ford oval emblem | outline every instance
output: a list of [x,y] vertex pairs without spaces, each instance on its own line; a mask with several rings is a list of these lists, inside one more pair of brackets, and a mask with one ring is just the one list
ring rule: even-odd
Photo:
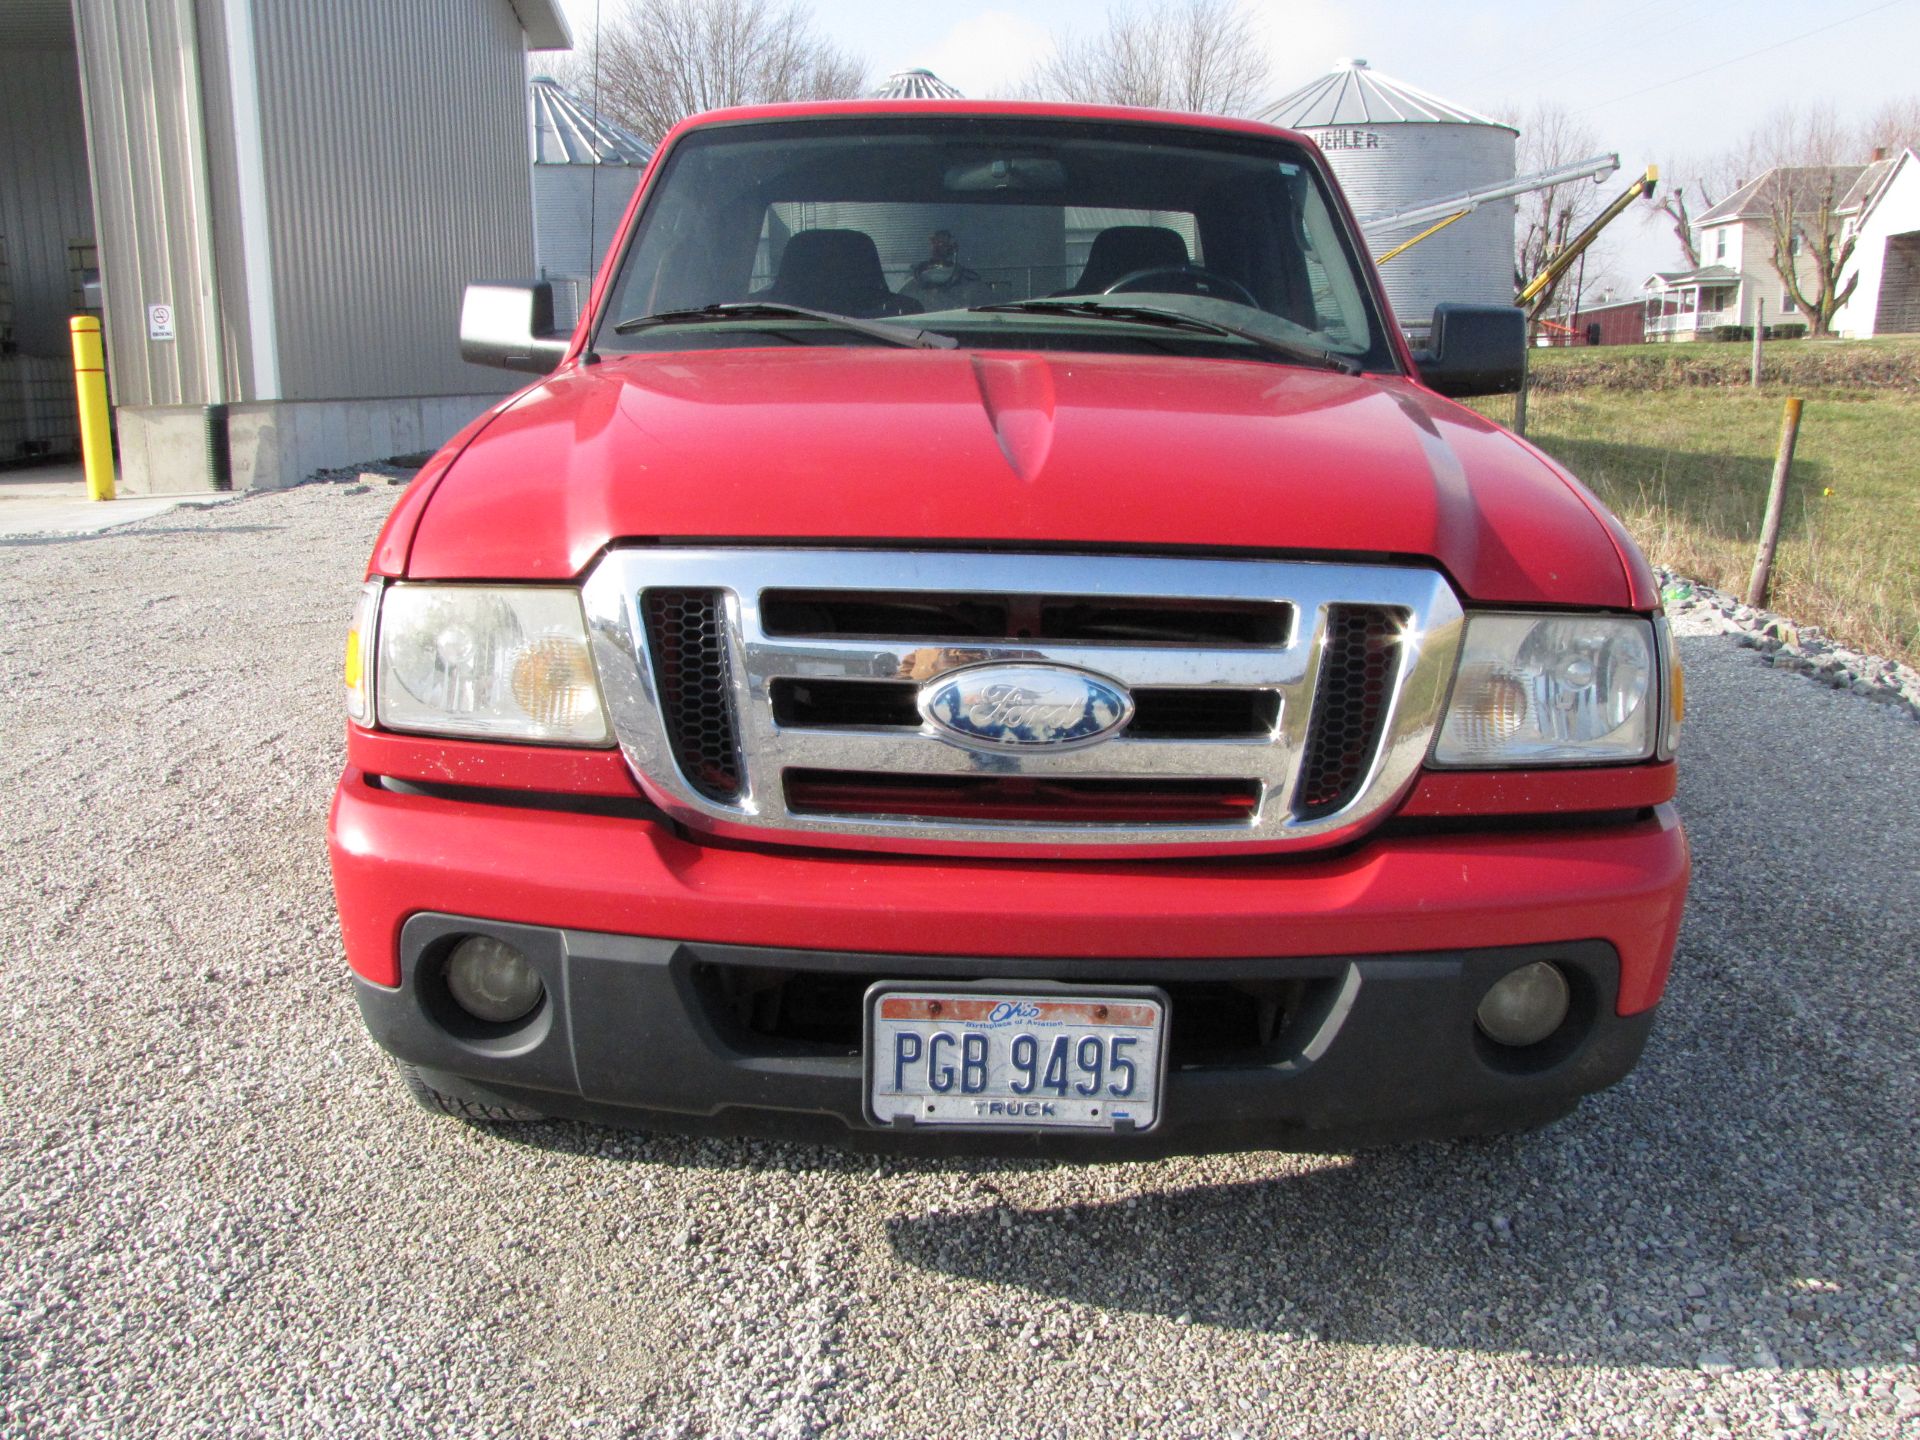
[[922,687],[917,700],[921,715],[941,737],[969,748],[990,751],[1061,749],[1087,745],[1109,737],[1128,723],[1135,709],[1131,697],[1118,683],[1070,667],[1033,663],[975,666],[946,674]]

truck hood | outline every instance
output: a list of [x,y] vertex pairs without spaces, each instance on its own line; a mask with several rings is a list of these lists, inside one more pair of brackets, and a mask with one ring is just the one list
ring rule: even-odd
[[577,575],[614,540],[942,543],[1118,549],[1174,548],[1437,561],[1470,599],[1627,607],[1644,601],[1645,586],[1593,498],[1543,456],[1477,415],[1397,377],[1354,376],[1270,362],[1117,355],[810,347],[703,351],[613,358],[563,371],[508,402],[415,504],[404,572],[412,578],[558,579]]

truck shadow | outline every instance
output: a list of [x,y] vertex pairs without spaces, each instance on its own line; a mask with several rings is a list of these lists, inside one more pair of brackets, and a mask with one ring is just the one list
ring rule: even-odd
[[[1718,983],[1711,955],[1681,954],[1675,990],[1640,1068],[1624,1083],[1545,1131],[1485,1140],[1387,1147],[1346,1156],[1226,1156],[1115,1167],[1067,1167],[1039,1161],[878,1159],[823,1147],[544,1124],[498,1132],[522,1145],[650,1166],[804,1173],[830,1191],[928,1174],[968,1176],[977,1204],[896,1214],[882,1223],[884,1243],[902,1269],[1080,1306],[1298,1341],[1504,1352],[1554,1364],[1807,1369],[1912,1363],[1920,1333],[1920,1297],[1909,1273],[1920,1250],[1920,1158],[1906,1140],[1913,1118],[1890,1113],[1873,1081],[1796,1085],[1791,1037],[1745,1043],[1716,1027],[1704,992]],[[1026,1192],[1127,1197],[1022,1204]],[[1741,1094],[1737,1107],[1694,1104],[1690,1096]]]
[[[1624,1086],[1548,1131],[1494,1140],[1380,1149],[1263,1178],[1137,1192],[1127,1200],[1024,1208],[1008,1203],[895,1218],[886,1237],[899,1260],[922,1270],[1096,1308],[1168,1317],[1204,1326],[1355,1344],[1523,1352],[1547,1363],[1803,1368],[1912,1363],[1920,1306],[1908,1276],[1890,1272],[1891,1257],[1913,1257],[1916,1165],[1903,1144],[1847,1146],[1864,1117],[1824,1113],[1758,1055],[1728,1056],[1693,1034],[1657,1034],[1646,1063]],[[1750,1070],[1757,1103],[1747,1114],[1701,1113],[1687,1105],[1703,1070],[1732,1063]],[[1886,1136],[1908,1127],[1893,1116]]]

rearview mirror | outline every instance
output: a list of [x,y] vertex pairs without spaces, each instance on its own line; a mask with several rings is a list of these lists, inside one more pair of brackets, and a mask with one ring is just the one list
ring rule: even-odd
[[1434,309],[1428,346],[1413,356],[1421,381],[1442,395],[1460,397],[1513,393],[1520,389],[1526,361],[1527,320],[1524,311],[1509,305],[1438,304]]
[[554,333],[553,288],[545,282],[472,282],[465,288],[460,323],[460,352],[467,362],[546,375],[557,366],[569,347],[569,336]]
[[1019,191],[1048,191],[1060,189],[1067,182],[1064,166],[1056,159],[1028,156],[1010,156],[949,166],[944,173],[944,188],[958,192]]

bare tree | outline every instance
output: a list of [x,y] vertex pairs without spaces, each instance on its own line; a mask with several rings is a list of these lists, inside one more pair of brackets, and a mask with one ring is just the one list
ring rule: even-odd
[[1042,98],[1085,103],[1113,104],[1206,113],[1242,113],[1269,98],[1270,68],[1249,8],[1235,0],[1173,0],[1148,10],[1120,7],[1109,10],[1105,31],[1086,39],[1062,34],[1022,88]]
[[1755,153],[1770,163],[1753,198],[1764,210],[1770,245],[1769,261],[1789,295],[1808,320],[1810,335],[1831,335],[1834,315],[1856,289],[1858,274],[1848,274],[1856,243],[1839,211],[1844,198],[1865,167],[1853,158],[1858,141],[1827,106],[1780,109],[1768,118],[1752,141]]
[[[1595,183],[1581,179],[1533,191],[1516,198],[1516,291],[1540,273],[1601,208],[1604,196]],[[1531,175],[1601,154],[1602,146],[1592,127],[1563,105],[1542,100],[1509,120],[1520,130],[1516,159],[1518,173]],[[1534,299],[1534,313],[1545,313],[1569,278],[1564,274]]]
[[1669,223],[1688,270],[1698,268],[1702,264],[1696,227],[1699,218],[1766,167],[1754,158],[1750,142],[1719,153],[1705,156],[1682,156],[1660,166],[1661,183],[1657,192],[1653,213],[1662,216]]
[[[1656,202],[1656,212],[1666,217],[1685,260],[1685,269],[1697,269],[1700,264],[1697,241],[1694,231],[1694,212],[1691,207],[1697,205],[1698,213],[1705,213],[1719,201],[1702,181],[1694,181],[1693,198],[1689,199],[1687,182],[1668,183],[1662,186]],[[1670,167],[1662,167],[1663,179]]]
[[576,96],[584,98],[591,96],[593,86],[592,57],[589,40],[583,40],[581,47],[567,51],[549,51],[529,52],[527,56],[527,72],[530,78],[544,77],[552,80],[563,89]]
[[1883,103],[1861,128],[1861,153],[1866,154],[1876,149],[1884,149],[1890,157],[1905,149],[1920,149],[1920,93]]
[[867,65],[816,32],[810,12],[796,0],[616,0],[609,8],[596,46],[592,39],[570,69],[576,88],[588,90],[597,64],[597,107],[651,145],[685,115],[727,106],[855,96],[866,90]]

